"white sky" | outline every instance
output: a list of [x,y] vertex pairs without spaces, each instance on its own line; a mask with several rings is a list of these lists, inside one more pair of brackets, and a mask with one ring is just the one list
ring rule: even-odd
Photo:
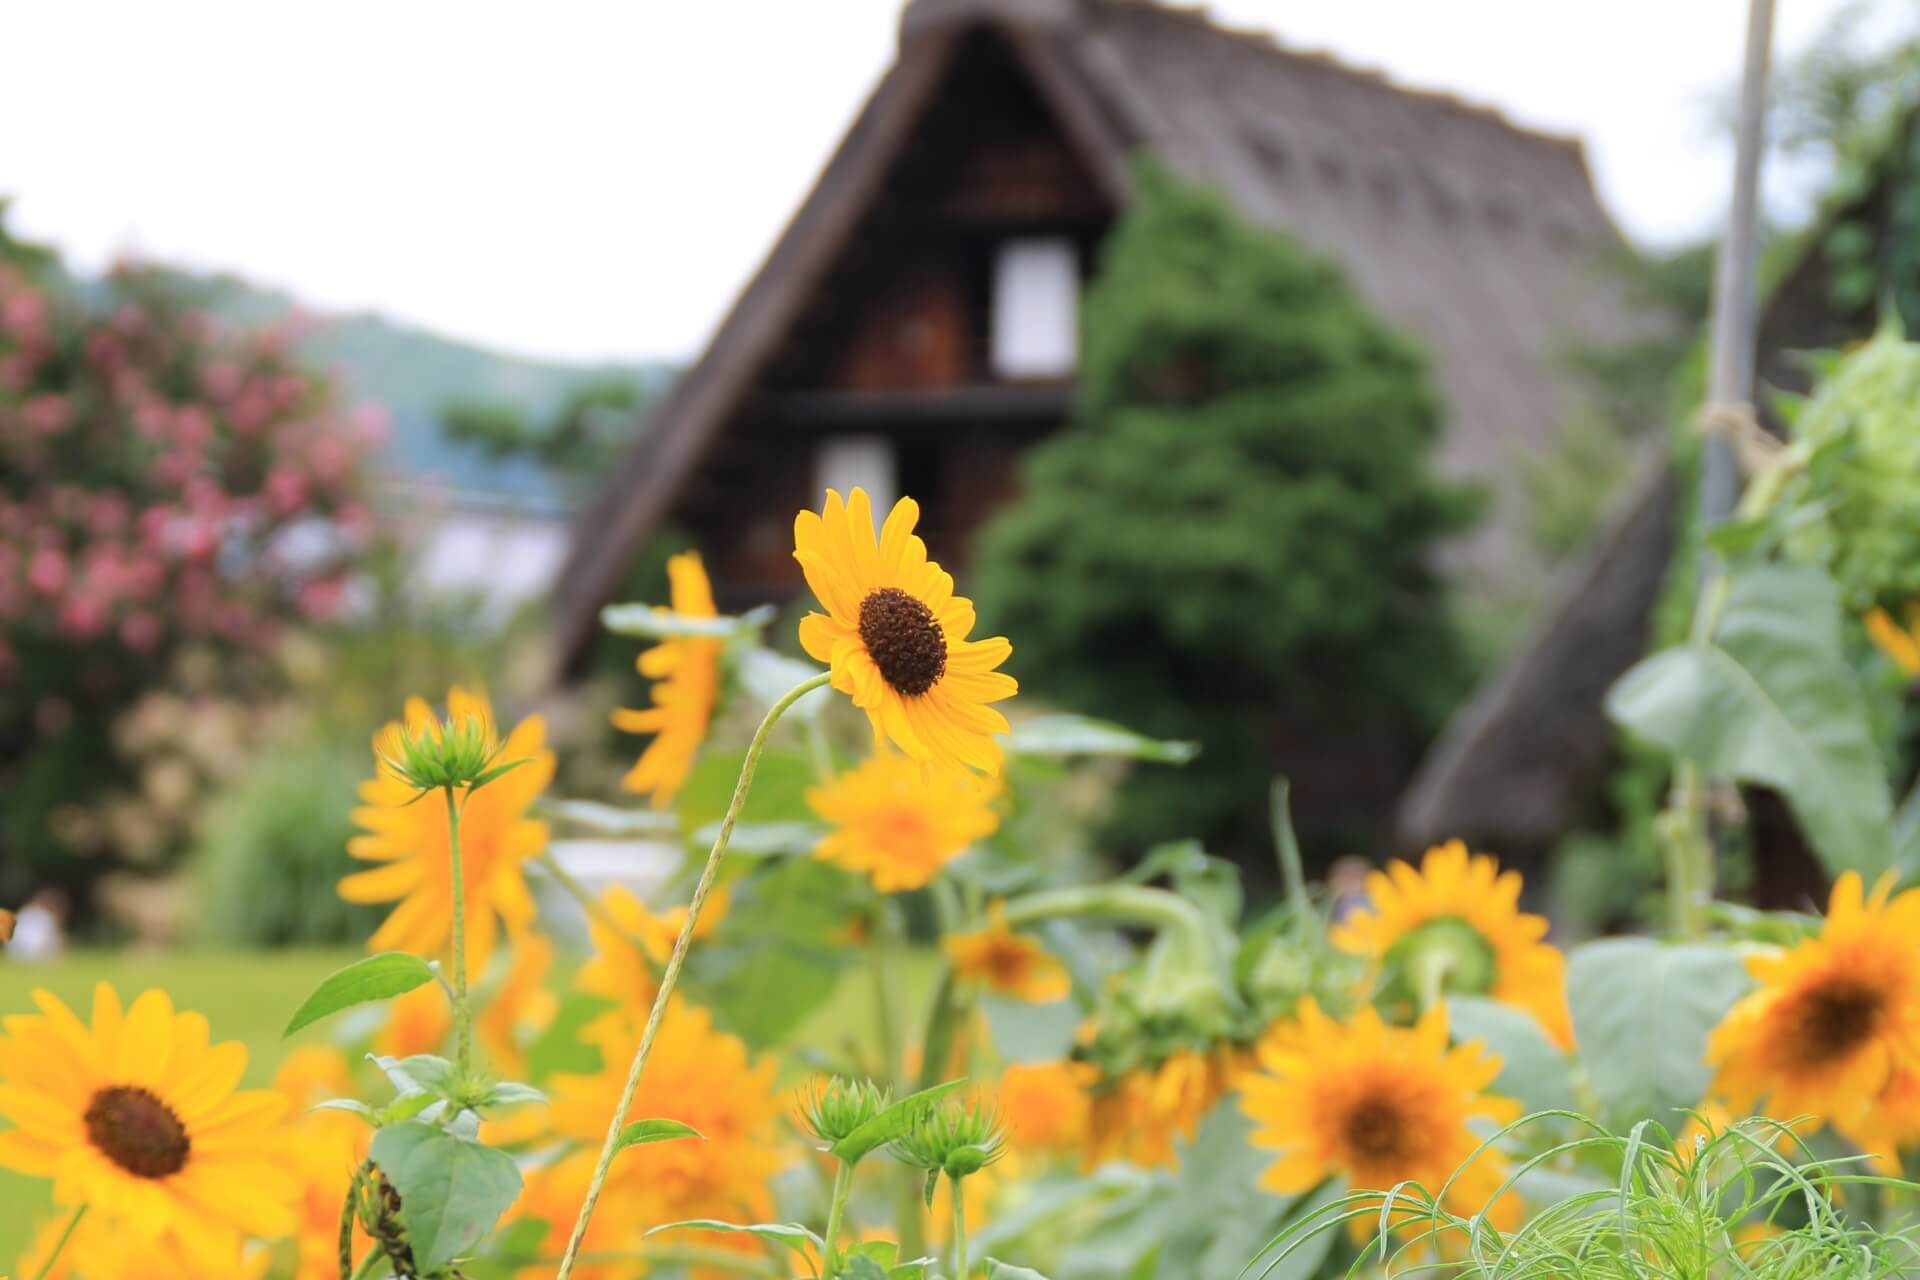
[[[98,267],[119,251],[245,274],[327,308],[369,308],[471,340],[538,355],[681,357],[694,353],[783,224],[891,54],[898,0],[549,0],[511,5],[410,0],[291,6],[250,0],[27,0],[6,8],[7,58],[0,80],[0,192],[15,195],[15,230],[58,244],[80,266]],[[1499,107],[1517,122],[1584,137],[1604,202],[1632,237],[1665,243],[1707,229],[1721,216],[1730,161],[1713,112],[1738,73],[1746,0],[1213,0],[1216,15],[1393,75]],[[1777,52],[1800,49],[1842,0],[1779,0]]]

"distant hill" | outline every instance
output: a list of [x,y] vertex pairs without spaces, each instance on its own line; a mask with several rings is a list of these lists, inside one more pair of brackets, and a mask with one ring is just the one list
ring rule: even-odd
[[447,338],[370,313],[328,314],[303,307],[291,295],[232,276],[180,274],[205,307],[224,322],[243,327],[267,326],[299,312],[306,321],[301,347],[316,363],[334,370],[343,381],[349,402],[383,404],[390,416],[389,436],[380,461],[387,473],[543,505],[564,505],[569,499],[553,475],[529,460],[492,458],[476,448],[442,438],[439,411],[452,399],[493,400],[518,406],[537,420],[554,410],[578,386],[611,375],[628,375],[659,397],[677,370],[666,362],[579,364],[528,359]]

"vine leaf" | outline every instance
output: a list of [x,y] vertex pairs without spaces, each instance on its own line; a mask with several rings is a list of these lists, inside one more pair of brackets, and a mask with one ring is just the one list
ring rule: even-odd
[[407,953],[385,952],[358,961],[324,979],[294,1014],[283,1032],[286,1037],[320,1020],[349,1007],[408,993],[434,980],[434,971],[425,960]]
[[1614,721],[1678,758],[1693,761],[1709,775],[1775,787],[1785,795],[1807,836],[1831,871],[1856,870],[1870,881],[1893,865],[1892,806],[1885,767],[1873,735],[1868,703],[1846,658],[1839,589],[1824,573],[1801,567],[1767,566],[1742,571],[1731,581],[1723,613],[1709,643],[1683,645],[1652,654],[1626,673],[1607,694],[1606,707]]
[[473,1249],[517,1198],[523,1182],[516,1161],[506,1153],[425,1123],[410,1122],[382,1128],[373,1138],[369,1153],[401,1199],[400,1216],[416,1261],[423,1273],[445,1267]]

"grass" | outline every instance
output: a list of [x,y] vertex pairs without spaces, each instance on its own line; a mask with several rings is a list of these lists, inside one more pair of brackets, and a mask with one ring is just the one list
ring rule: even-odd
[[[326,1041],[326,1027],[313,1027],[286,1041],[280,1033],[293,1009],[318,982],[362,953],[352,948],[263,952],[189,951],[163,953],[77,951],[47,965],[0,961],[0,1016],[32,1010],[31,991],[44,986],[86,1019],[94,984],[103,980],[113,984],[125,1001],[151,986],[167,989],[178,1007],[198,1010],[208,1016],[216,1039],[242,1041],[249,1051],[248,1086],[265,1086],[289,1046]],[[878,1041],[870,973],[852,969],[830,999],[806,1021],[792,1039],[796,1045],[840,1046],[850,1041],[869,1047]],[[5,1275],[48,1210],[46,1184],[0,1170],[0,1275]],[[904,956],[899,973],[910,1028],[920,1027],[938,965],[933,952],[919,948]]]

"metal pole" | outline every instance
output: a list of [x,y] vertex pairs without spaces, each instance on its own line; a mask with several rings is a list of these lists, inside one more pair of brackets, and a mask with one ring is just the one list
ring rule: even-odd
[[[1755,310],[1759,173],[1763,154],[1774,0],[1750,0],[1730,214],[1718,252],[1710,330],[1711,359],[1707,398],[1709,406],[1736,406],[1751,403],[1754,382]],[[1738,499],[1741,483],[1731,443],[1723,432],[1712,431],[1706,437],[1700,496],[1702,525],[1711,527],[1731,513]]]

